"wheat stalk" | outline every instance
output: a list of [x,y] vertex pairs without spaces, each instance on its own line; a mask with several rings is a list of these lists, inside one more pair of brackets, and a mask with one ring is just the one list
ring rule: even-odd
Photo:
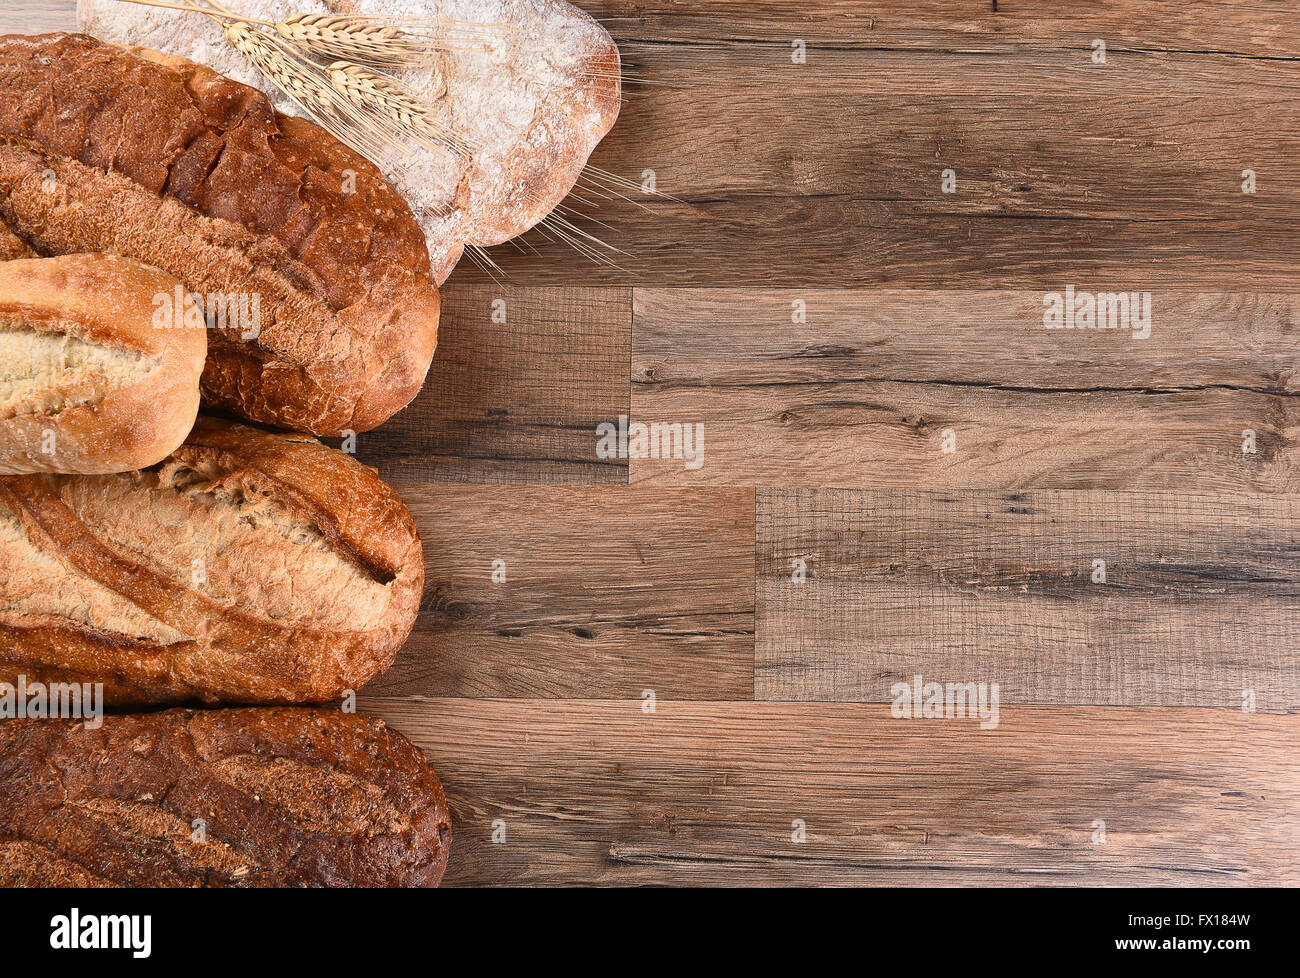
[[[361,66],[344,61],[336,61],[329,65],[328,72],[331,84],[335,90],[357,103],[389,117],[401,127],[433,135],[433,127],[429,117],[429,104],[391,77],[373,72]],[[439,79],[437,95],[442,93],[442,85]]]
[[[223,22],[224,38],[268,79],[303,108],[312,120],[388,172],[410,157],[412,141],[423,147],[447,150],[470,160],[475,148],[439,124],[433,114],[433,102],[445,94],[445,83],[434,65],[432,89],[423,95],[391,77],[348,60],[334,60],[325,67],[313,58],[330,52],[349,52],[355,59],[381,63],[405,63],[425,57],[419,48],[408,43],[398,27],[371,23],[350,23],[347,18],[305,13],[276,23],[241,17],[213,0],[215,8],[187,8]],[[179,7],[165,0],[128,0],[154,6]]]
[[[394,153],[400,161],[411,153],[407,139],[427,148],[450,150],[468,159],[473,156],[473,147],[440,125],[432,113],[431,101],[392,77],[347,61],[336,61],[324,67],[304,56],[300,50],[277,36],[239,21],[225,26],[225,39],[291,98],[303,106],[313,120],[382,167],[392,168]],[[436,100],[446,90],[440,75],[435,75],[435,88],[431,97]]]
[[[345,61],[338,61],[328,65],[328,73],[332,89],[351,101],[389,119],[401,130],[435,139],[443,138],[444,132],[431,116],[429,106],[422,98],[393,78]],[[440,78],[436,97],[444,91]]]
[[[393,77],[375,72],[350,62],[336,61],[328,66],[327,72],[332,89],[354,105],[364,109],[388,123],[405,136],[425,146],[451,150],[468,159],[473,156],[473,147],[440,125],[433,115],[428,101]],[[441,96],[445,89],[440,76],[436,76],[434,98]]]
[[227,26],[224,30],[225,39],[283,91],[305,107],[331,107],[331,102],[312,82],[309,72],[283,55],[269,43],[265,35],[242,22],[237,22]]
[[[323,14],[298,14],[278,23],[241,15],[215,0],[205,6],[170,0],[125,0],[132,3],[202,14],[222,24],[225,39],[285,94],[302,106],[312,119],[381,167],[394,151],[404,157],[405,139],[470,156],[473,148],[440,126],[432,116],[433,102],[445,94],[445,83],[435,64],[436,52],[392,23]],[[357,61],[380,67],[422,67],[433,72],[432,90],[421,95],[390,76],[362,67]],[[326,66],[315,60],[322,57],[334,59]]]
[[272,35],[240,21],[227,26],[224,31],[226,40],[282,91],[297,102],[314,122],[385,170],[391,171],[411,153],[412,149],[392,131],[334,87],[327,71]]
[[275,25],[275,29],[285,40],[319,56],[390,66],[422,66],[433,60],[433,53],[397,27],[377,22],[363,22],[350,18],[326,14],[299,14]]
[[404,65],[422,65],[439,52],[455,49],[454,41],[483,43],[516,32],[511,25],[436,17],[409,18],[381,15],[297,14],[284,21],[276,22],[237,13],[216,0],[197,0],[191,3],[180,0],[121,0],[126,3],[197,13],[219,21],[249,23],[274,29],[286,40],[322,56],[374,62],[387,66]]

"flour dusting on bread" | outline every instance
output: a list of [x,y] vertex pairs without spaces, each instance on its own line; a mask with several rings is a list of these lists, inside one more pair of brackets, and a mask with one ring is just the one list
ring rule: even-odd
[[[417,92],[446,90],[434,103],[442,124],[473,150],[468,161],[449,151],[421,151],[404,171],[386,174],[410,205],[425,233],[436,280],[445,280],[466,245],[489,246],[509,240],[540,222],[571,190],[593,149],[614,124],[621,102],[618,49],[597,21],[561,0],[296,0],[244,0],[227,4],[238,13],[278,22],[295,14],[326,13],[428,18],[472,26],[456,30],[434,68],[403,71],[399,77]],[[305,113],[223,40],[220,25],[205,16],[108,0],[78,0],[80,28],[106,41],[153,48],[201,62],[232,78],[266,91],[280,112],[300,116]]]

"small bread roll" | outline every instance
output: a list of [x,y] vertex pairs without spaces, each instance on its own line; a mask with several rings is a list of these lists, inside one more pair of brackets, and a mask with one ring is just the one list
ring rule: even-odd
[[163,460],[183,442],[193,426],[199,406],[199,385],[207,350],[206,319],[175,278],[131,259],[99,254],[78,254],[47,259],[21,259],[0,263],[0,474],[54,473],[109,474],[144,468]]

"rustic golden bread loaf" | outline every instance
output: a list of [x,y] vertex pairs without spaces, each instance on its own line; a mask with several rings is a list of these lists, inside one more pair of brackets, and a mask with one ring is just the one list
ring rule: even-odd
[[369,468],[307,436],[277,435],[201,417],[187,441],[168,460],[142,471],[110,475],[31,475],[0,478],[0,681],[102,683],[108,705],[202,702],[255,703],[326,702],[361,686],[390,665],[416,620],[423,584],[422,550],[414,522],[400,498]]
[[96,730],[74,720],[0,720],[0,886],[97,887],[436,886],[443,875],[451,838],[450,818],[441,786],[419,749],[375,718],[322,709],[267,708],[196,711],[176,709],[142,715],[108,716]]
[[[171,273],[204,302],[257,304],[256,319],[212,328],[202,390],[206,400],[259,422],[324,435],[372,429],[409,402],[419,390],[434,351],[439,305],[423,235],[408,206],[370,163],[311,122],[277,115],[264,94],[182,59],[109,45],[83,35],[0,36],[0,221],[22,245],[42,256],[101,251],[129,257]],[[13,253],[16,244],[6,238],[0,253]]]
[[[111,473],[150,466],[171,454],[190,432],[199,409],[199,383],[207,348],[206,329],[193,304],[176,295],[182,286],[169,275],[129,259],[106,255],[73,255],[56,258],[0,262],[0,475],[40,472]],[[176,313],[158,316],[169,305]]]

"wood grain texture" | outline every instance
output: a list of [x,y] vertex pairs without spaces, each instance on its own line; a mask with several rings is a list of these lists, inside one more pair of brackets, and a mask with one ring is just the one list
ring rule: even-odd
[[[794,30],[784,37],[744,41],[726,37],[729,28],[721,25],[713,39],[683,40],[680,36],[637,40],[638,28],[615,20],[606,23],[620,41],[627,81],[625,93],[632,111],[639,111],[641,102],[660,100],[724,70],[729,83],[749,96],[769,99],[773,83],[792,85],[792,95],[809,98],[808,81],[820,81],[829,99],[891,96],[924,96],[928,98],[979,97],[1073,96],[1083,98],[1168,98],[1239,96],[1245,89],[1257,96],[1294,96],[1300,79],[1290,59],[1214,52],[1158,51],[1108,47],[1105,65],[1092,61],[1091,40],[1064,46],[1000,44],[996,41],[960,48],[872,47],[871,33],[820,39]],[[798,64],[791,58],[795,34],[805,42],[805,61]]]
[[[1250,220],[1221,221],[1078,219],[1015,215],[921,214],[908,202],[859,199],[848,195],[770,197],[759,195],[724,195],[706,200],[650,201],[644,207],[615,203],[601,206],[598,219],[614,228],[585,227],[625,254],[615,255],[618,269],[593,263],[534,231],[525,236],[538,253],[528,260],[494,249],[493,254],[516,284],[559,285],[578,275],[593,283],[632,283],[647,287],[898,287],[924,289],[1052,289],[1067,281],[1098,281],[1110,288],[1276,291],[1293,287],[1299,271],[1300,231],[1294,221]],[[466,268],[463,278],[484,283],[483,273]],[[680,189],[663,186],[663,191],[680,196]]]
[[[922,214],[909,202],[858,199],[849,195],[776,197],[726,194],[711,199],[604,204],[594,213],[605,227],[574,220],[618,250],[615,267],[589,261],[535,230],[524,237],[537,254],[528,261],[500,251],[492,254],[517,284],[555,285],[579,276],[599,284],[634,283],[648,287],[859,287],[1049,289],[1061,281],[1101,280],[1110,288],[1278,291],[1294,285],[1300,233],[1291,221],[1249,220],[1208,222],[1177,220],[1071,219],[1012,214],[1000,215]],[[466,268],[464,279],[485,282],[482,272]]]
[[[1300,670],[1296,332],[1300,195],[1300,21],[1290,0],[963,0],[578,0],[613,32],[625,57],[627,104],[592,165],[639,184],[648,169],[669,197],[617,196],[593,169],[570,201],[580,225],[628,252],[602,268],[534,231],[524,251],[493,249],[509,276],[503,288],[466,262],[447,285],[440,349],[422,397],[356,447],[404,496],[421,526],[429,582],[418,627],[398,663],[360,701],[419,742],[447,786],[456,827],[448,884],[1300,885],[1300,716]],[[1154,291],[1152,339],[1041,328],[1041,293],[1065,288]],[[1001,722],[892,720],[887,686],[919,671],[934,681],[999,681]],[[596,425],[619,417],[705,424],[705,466],[597,458]],[[25,0],[0,6],[0,32],[72,29],[72,0]],[[946,425],[958,431],[958,453],[943,457],[937,440]],[[1051,485],[1164,492],[1026,492]],[[636,487],[455,484],[625,482]],[[793,556],[810,561],[805,585],[788,580]],[[819,491],[824,485],[899,487],[910,491]],[[1089,583],[1094,558],[1108,560],[1106,586]],[[1241,689],[1254,688],[1260,713],[1241,712]],[[1245,427],[1257,431],[1257,454],[1240,454]],[[793,299],[807,302],[807,324],[790,323]],[[807,63],[791,64],[792,40],[806,41]],[[490,321],[495,298],[506,299],[507,324]],[[1242,170],[1256,171],[1257,193],[1241,193]],[[1093,40],[1106,41],[1107,64],[1091,63]],[[956,193],[941,193],[940,173],[956,170]],[[506,583],[492,584],[492,560],[505,560]],[[793,820],[806,820],[807,842],[791,841]]]
[[1300,55],[1300,28],[1289,0],[1260,0],[1245,5],[1237,0],[1107,0],[1083,4],[1070,0],[880,0],[865,6],[855,0],[701,0],[580,0],[580,5],[618,33],[635,40],[715,44],[773,43],[788,49],[790,38],[814,39],[837,47],[886,50],[995,51],[1049,50],[1062,47],[1089,49],[1093,38],[1105,38],[1111,51],[1223,53],[1254,58],[1294,58]]
[[[533,288],[463,285],[458,271],[444,289],[438,348],[425,385],[415,401],[386,424],[357,438],[357,456],[389,478],[479,482],[626,483],[627,460],[598,458],[596,426],[629,413],[628,374],[631,313],[630,289],[574,288]],[[505,322],[493,322],[494,313],[505,316]]]
[[[579,696],[638,697],[648,688],[658,696],[697,699],[752,699],[753,692],[754,604],[753,561],[754,498],[752,490],[669,491],[598,488],[428,486],[396,483],[417,519],[426,558],[426,593],[415,633],[391,670],[367,688],[384,695],[547,697]],[[492,583],[494,560],[505,561],[505,583]]]
[[[1046,491],[1003,494],[766,489],[758,494],[756,695],[758,699],[890,701],[892,684],[921,675],[928,681],[998,683],[1003,703],[1242,707],[1246,689],[1254,691],[1256,709],[1300,708],[1300,497]],[[807,581],[792,580],[795,559],[806,561]],[[1096,560],[1105,561],[1105,584],[1093,582]]]
[[[1024,707],[1004,710],[998,729],[981,731],[969,720],[894,720],[883,705],[659,703],[655,715],[643,715],[640,702],[453,700],[363,700],[362,708],[378,713],[425,748],[446,784],[456,836],[446,884],[666,884],[1103,885],[1192,885],[1297,884],[1300,873],[1294,842],[1300,827],[1300,778],[1294,761],[1300,716],[1223,711]],[[791,842],[795,819],[806,821],[807,842]],[[490,842],[497,819],[504,821],[505,843]],[[1092,841],[1097,819],[1105,820],[1106,842]]]
[[0,34],[15,33],[37,33],[76,29],[75,0],[7,0],[0,8]]
[[[1151,336],[1137,340],[1131,330],[1051,330],[1043,326],[1044,293],[994,292],[659,290],[637,290],[634,322],[632,419],[703,425],[703,464],[693,470],[674,459],[633,459],[630,474],[635,483],[1026,488],[1030,487],[1152,488],[1300,492],[1300,377],[1297,360],[1300,295],[1153,293]],[[1243,453],[1243,430],[1255,431],[1255,452]],[[791,323],[795,302],[803,302],[807,322]],[[944,453],[947,431],[955,436],[955,452]]]
[[[1232,96],[1199,97],[1179,83],[1178,96],[1134,94],[1135,83],[1119,81],[1114,92],[1093,93],[1091,82],[1076,78],[1068,95],[1036,91],[1037,80],[1012,58],[1005,69],[1021,88],[1019,94],[972,94],[964,83],[953,93],[953,68],[946,57],[925,70],[905,63],[881,69],[893,78],[893,92],[862,71],[853,55],[842,54],[838,66],[775,66],[770,63],[742,72],[729,71],[726,81],[681,67],[682,89],[632,99],[597,161],[602,168],[631,176],[652,167],[660,190],[692,202],[753,197],[790,198],[829,197],[894,204],[898,215],[915,220],[948,216],[993,217],[1008,223],[1047,218],[1090,221],[1254,221],[1290,219],[1300,207],[1300,177],[1290,164],[1300,149],[1300,66],[1285,74],[1293,89],[1275,91],[1234,83]],[[1242,194],[1242,169],[1256,171],[1257,193]],[[955,172],[954,192],[945,193],[940,185],[946,168]],[[1151,86],[1168,89],[1171,77]]]
[[[1283,53],[1298,34],[1284,6],[1115,2],[1099,6],[965,3],[781,3],[589,4],[624,47],[630,94],[620,121],[593,157],[593,165],[639,184],[650,170],[666,200],[632,192],[635,202],[599,199],[578,208],[608,225],[588,227],[625,253],[612,256],[619,267],[590,268],[594,280],[643,286],[903,286],[921,288],[1048,288],[1054,280],[1086,276],[1184,289],[1290,288],[1294,281],[1300,184],[1289,161],[1297,155],[1300,61]],[[502,264],[523,282],[554,283],[585,262],[539,232],[529,237],[541,256],[499,252]],[[806,64],[791,64],[792,39],[809,44]],[[1092,40],[1108,42],[1106,65],[1092,62]],[[1257,193],[1241,193],[1244,170],[1256,173]],[[955,170],[956,192],[942,193],[941,173]]]

